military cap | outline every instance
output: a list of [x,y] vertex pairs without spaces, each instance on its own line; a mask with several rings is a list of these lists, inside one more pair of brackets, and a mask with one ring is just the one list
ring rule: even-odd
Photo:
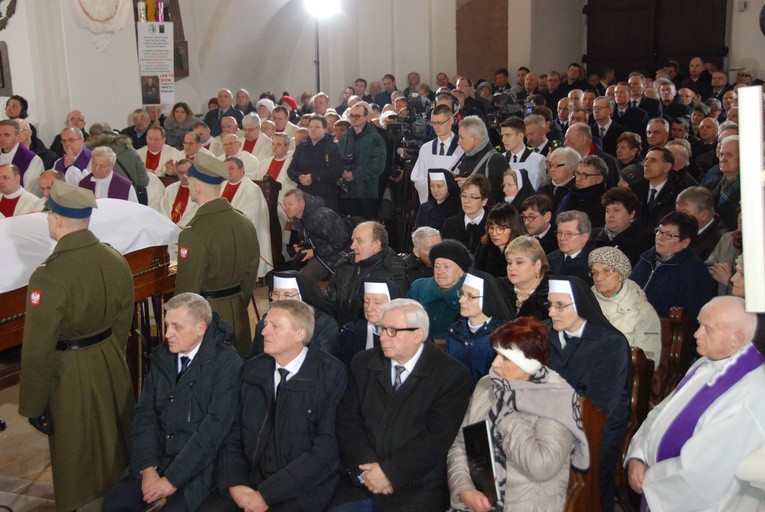
[[228,179],[228,172],[225,163],[213,156],[202,152],[198,152],[188,172],[190,177],[195,178],[205,183],[216,185],[221,184],[224,180]]
[[76,219],[81,219],[91,217],[92,209],[98,207],[95,198],[94,193],[90,190],[69,184],[63,181],[54,180],[47,202],[46,209],[61,216]]

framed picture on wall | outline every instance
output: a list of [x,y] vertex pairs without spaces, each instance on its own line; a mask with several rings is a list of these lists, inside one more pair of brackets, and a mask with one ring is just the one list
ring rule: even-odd
[[0,96],[9,96],[13,95],[9,61],[7,42],[0,41]]

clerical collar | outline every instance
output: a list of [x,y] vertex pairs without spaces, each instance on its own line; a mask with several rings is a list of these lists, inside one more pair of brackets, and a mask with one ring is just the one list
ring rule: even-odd
[[10,200],[18,197],[21,196],[24,191],[23,187],[19,187],[19,189],[15,192],[8,194],[2,194],[3,198]]
[[94,182],[98,183],[99,182],[106,182],[111,181],[112,176],[114,171],[110,171],[106,177],[102,178],[98,178],[94,177],[91,173],[91,178]]

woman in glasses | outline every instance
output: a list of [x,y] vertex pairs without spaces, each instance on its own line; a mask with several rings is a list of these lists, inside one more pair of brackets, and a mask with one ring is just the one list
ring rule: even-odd
[[594,283],[592,290],[605,316],[614,327],[624,334],[630,346],[636,346],[643,350],[647,358],[653,360],[655,369],[660,361],[661,349],[661,324],[657,313],[647,300],[644,292],[635,282],[629,279],[632,268],[630,261],[624,253],[615,247],[601,247],[591,252],[588,258],[590,273]]
[[[296,271],[272,272],[271,290],[269,294],[271,301],[282,300],[298,300],[306,303],[313,307],[315,319],[315,327],[310,343],[336,356],[338,355],[339,328],[335,317],[331,314],[331,310],[322,297],[321,293],[315,284],[307,279]],[[267,312],[256,325],[252,346],[246,360],[263,353],[263,329]]]
[[448,331],[446,335],[445,346],[446,351],[466,366],[471,372],[471,389],[475,387],[480,378],[487,374],[495,355],[490,342],[491,334],[512,316],[506,308],[499,289],[494,277],[484,272],[472,269],[466,275],[461,288],[458,292],[460,311],[460,317]]
[[501,203],[494,205],[487,215],[485,231],[474,253],[475,267],[496,277],[502,277],[506,275],[506,264],[504,251],[508,244],[518,236],[526,234],[525,226],[516,208],[507,203]]
[[546,321],[549,317],[547,305],[548,281],[547,275],[550,269],[545,253],[539,241],[531,236],[521,236],[510,242],[505,250],[506,276],[498,279],[498,284],[508,307],[513,317],[530,316]]
[[564,510],[570,465],[585,471],[591,464],[586,436],[575,419],[579,416],[577,395],[568,383],[549,367],[550,350],[545,325],[536,318],[519,318],[502,326],[492,334],[491,342],[496,353],[488,375],[478,381],[462,426],[487,421],[494,446],[495,461],[494,468],[499,492],[496,503],[476,487],[470,475],[470,465],[466,454],[464,432],[459,432],[447,456],[447,471],[452,510],[465,511],[524,510],[560,511]]
[[603,511],[614,512],[614,471],[620,457],[622,445],[630,420],[630,383],[628,378],[630,369],[630,350],[624,335],[611,325],[603,313],[591,289],[578,277],[556,277],[549,279],[548,305],[551,324],[549,331],[550,357],[549,367],[556,371],[578,392],[591,400],[594,405],[606,413],[606,423],[601,439],[600,460],[591,462],[599,465],[601,507]]
[[460,197],[461,211],[446,219],[441,230],[442,239],[454,239],[465,245],[470,253],[474,254],[484,235],[487,223],[486,214],[486,208],[491,190],[491,186],[487,177],[478,173],[466,178],[460,187]]

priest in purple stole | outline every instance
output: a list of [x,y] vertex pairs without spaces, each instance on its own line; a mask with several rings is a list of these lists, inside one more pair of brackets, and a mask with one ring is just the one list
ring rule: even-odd
[[746,312],[743,299],[731,296],[715,297],[701,309],[698,319],[700,326],[694,335],[700,359],[695,362],[673,393],[653,409],[631,441],[625,464],[631,488],[643,495],[641,511],[714,511],[733,510],[745,492],[735,474],[739,462],[765,443],[765,358],[751,342],[755,334],[756,316]]
[[104,146],[96,147],[92,152],[91,165],[91,173],[87,175],[79,181],[79,186],[90,190],[94,192],[96,198],[112,198],[138,202],[136,191],[129,180],[118,174],[113,171],[114,166],[116,162],[116,155],[111,148]]

